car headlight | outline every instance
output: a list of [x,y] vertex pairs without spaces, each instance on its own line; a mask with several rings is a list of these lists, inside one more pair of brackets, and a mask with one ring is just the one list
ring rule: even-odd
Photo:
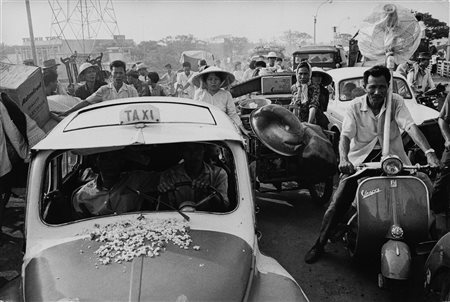
[[391,175],[396,175],[401,172],[403,167],[403,163],[402,162],[398,156],[392,156],[394,155],[390,156],[389,156],[382,160],[382,169],[386,174]]
[[396,225],[392,225],[391,228],[391,234],[394,239],[399,239],[403,238],[404,232],[402,228],[400,226]]

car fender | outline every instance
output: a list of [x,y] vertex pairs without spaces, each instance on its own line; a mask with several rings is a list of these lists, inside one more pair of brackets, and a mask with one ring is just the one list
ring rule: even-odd
[[253,279],[249,295],[248,301],[309,301],[302,289],[295,280],[276,260],[261,253],[256,246],[255,253],[256,253],[255,266],[255,275]]

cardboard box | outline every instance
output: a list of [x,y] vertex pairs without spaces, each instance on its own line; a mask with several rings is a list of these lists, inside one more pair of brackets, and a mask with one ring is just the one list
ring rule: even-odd
[[32,119],[36,121],[37,125],[47,133],[50,129],[50,125],[48,125],[50,118],[50,111],[45,93],[41,68],[32,66],[8,64],[6,63],[0,62],[0,91],[7,93],[10,98],[15,101],[22,110],[29,115]]

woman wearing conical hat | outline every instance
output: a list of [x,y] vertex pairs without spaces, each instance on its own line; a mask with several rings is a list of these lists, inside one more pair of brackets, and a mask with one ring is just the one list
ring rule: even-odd
[[84,100],[98,90],[102,86],[107,84],[106,82],[97,80],[97,74],[99,71],[99,67],[88,62],[84,62],[80,67],[80,70],[78,76],[78,82],[85,82],[84,84],[78,87],[75,91],[75,96],[81,98],[79,99]]
[[217,67],[213,66],[205,69],[194,77],[192,80],[193,86],[200,87],[195,91],[194,100],[201,101],[214,105],[227,114],[235,124],[239,127],[243,134],[248,135],[248,131],[244,128],[241,120],[237,112],[231,93],[223,88],[233,83],[235,79],[234,75]]

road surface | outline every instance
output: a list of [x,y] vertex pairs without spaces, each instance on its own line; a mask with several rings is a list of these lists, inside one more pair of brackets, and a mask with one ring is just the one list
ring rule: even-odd
[[433,297],[425,297],[422,291],[422,278],[424,259],[419,259],[414,266],[415,280],[410,284],[396,290],[390,291],[379,289],[377,283],[378,265],[365,263],[356,263],[351,260],[341,242],[326,245],[326,253],[316,264],[306,264],[303,260],[305,254],[314,243],[319,230],[322,217],[326,207],[315,205],[310,199],[307,190],[285,192],[278,194],[257,194],[258,198],[259,211],[257,215],[258,228],[262,235],[260,242],[260,248],[263,253],[276,259],[299,283],[311,301],[346,302],[352,301],[377,302],[425,301],[429,302],[437,300]]

